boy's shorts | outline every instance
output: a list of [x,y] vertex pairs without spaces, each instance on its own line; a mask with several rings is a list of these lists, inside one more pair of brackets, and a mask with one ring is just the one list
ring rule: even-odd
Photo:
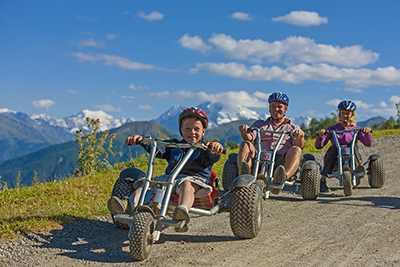
[[[188,180],[193,183],[199,186],[201,188],[195,192],[195,197],[204,197],[211,193],[212,192],[212,188],[211,186],[206,184],[206,180],[203,178],[196,176],[190,176],[182,174],[179,174],[175,180],[175,182],[172,190],[172,194],[177,194],[178,187],[185,181]],[[155,179],[154,180],[161,182],[165,182],[169,179],[169,175],[162,175],[158,177],[153,178]],[[138,181],[137,181],[134,186],[135,186],[135,190],[143,184],[143,179]]]

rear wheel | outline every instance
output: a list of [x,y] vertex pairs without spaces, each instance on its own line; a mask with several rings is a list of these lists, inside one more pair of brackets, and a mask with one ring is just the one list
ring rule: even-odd
[[312,169],[303,169],[301,177],[301,194],[304,200],[314,200],[318,198],[320,187],[320,179],[319,175],[318,168],[314,168]]
[[262,189],[258,183],[253,183],[248,187],[238,188],[233,191],[231,200],[230,217],[230,222],[231,228],[233,232],[236,237],[249,239],[257,236],[261,228],[262,222]]
[[130,232],[129,238],[130,246],[130,254],[132,258],[136,260],[141,261],[149,257],[152,247],[153,241],[153,235],[155,228],[155,222],[151,213],[147,212],[138,212],[133,217],[132,226]]
[[342,177],[343,187],[345,196],[351,196],[352,194],[352,187],[353,189],[352,182],[352,176],[350,171],[344,171]]
[[236,160],[237,154],[232,154],[228,157],[230,158],[225,162],[223,169],[222,176],[222,184],[225,191],[229,190],[230,188],[230,186],[233,181],[238,175],[238,168]]
[[369,166],[369,185],[373,188],[382,188],[385,182],[385,178],[384,165],[382,159],[378,159],[376,160],[370,161]]
[[[125,198],[130,196],[134,191],[133,183],[128,181],[122,180],[124,179],[119,178],[114,185],[111,195],[111,196],[115,196],[122,200],[126,199]],[[114,220],[114,216],[112,213],[111,215],[114,223],[118,228],[129,229],[129,226],[125,223],[120,222]]]

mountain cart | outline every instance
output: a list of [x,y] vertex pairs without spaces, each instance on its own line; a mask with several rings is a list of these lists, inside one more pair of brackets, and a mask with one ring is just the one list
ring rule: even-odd
[[[136,187],[135,183],[143,183],[139,202],[135,210],[133,215],[123,214],[112,214],[113,220],[116,226],[129,229],[130,255],[136,260],[143,260],[149,257],[153,244],[159,240],[161,232],[170,226],[175,227],[176,232],[181,232],[185,231],[185,221],[172,221],[172,213],[177,204],[178,195],[172,194],[174,182],[179,173],[196,149],[208,149],[204,144],[200,143],[191,144],[189,143],[177,143],[144,137],[140,144],[151,144],[147,174],[140,170],[135,168],[128,168],[125,174],[121,175],[114,185],[112,192],[112,196],[116,196],[121,199],[125,199],[131,195]],[[196,198],[193,207],[189,210],[189,214],[194,214],[202,216],[212,216],[220,212],[229,211],[230,191],[219,197],[219,179],[213,171],[210,179],[213,186],[213,192],[204,198]],[[175,168],[171,173],[166,181],[162,182],[156,180],[153,176],[153,172],[158,145],[166,147],[170,147],[181,149],[183,155]],[[256,235],[252,229],[254,224],[260,224],[261,220],[261,202],[251,202],[247,201],[242,204],[238,203],[235,204],[236,209],[251,210],[253,211],[252,217],[243,219],[242,223],[238,221],[235,225],[235,229],[240,227],[245,229],[241,231],[248,233],[244,236],[250,238]],[[255,184],[248,186],[249,190],[257,194],[256,199],[261,199],[261,188]]]
[[[301,194],[304,200],[314,200],[319,196],[320,173],[319,171],[320,167],[319,163],[315,161],[315,157],[311,154],[304,154],[299,168],[295,174],[287,179],[283,185],[273,183],[274,181],[273,174],[275,163],[276,153],[283,139],[284,135],[293,135],[294,133],[290,131],[271,131],[253,127],[249,131],[257,131],[257,136],[256,143],[257,153],[252,175],[245,175],[238,176],[237,154],[235,153],[230,154],[227,162],[225,162],[222,177],[224,190],[233,190],[233,192],[244,190],[252,183],[257,182],[257,178],[261,174],[265,181],[261,184],[266,198],[269,198],[270,192],[274,190],[278,192],[286,186],[291,186],[295,184],[301,184]],[[260,141],[261,132],[272,134],[280,134],[279,138],[273,150],[262,150]]]
[[[327,175],[328,178],[338,178],[340,186],[343,186],[344,194],[351,197],[353,189],[358,187],[363,177],[368,174],[368,181],[371,188],[382,188],[385,182],[385,176],[384,165],[381,156],[378,154],[373,154],[369,156],[367,161],[363,163],[360,163],[361,168],[357,168],[355,153],[355,148],[357,140],[357,133],[363,130],[361,129],[353,129],[349,130],[327,130],[325,134],[331,133],[333,137],[334,143],[338,152],[337,160],[337,164],[332,173]],[[341,146],[339,142],[338,135],[344,133],[349,133],[353,133],[352,139],[348,145],[349,146]]]

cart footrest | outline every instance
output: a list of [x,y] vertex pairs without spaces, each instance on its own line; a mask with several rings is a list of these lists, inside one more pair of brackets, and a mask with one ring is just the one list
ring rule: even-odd
[[172,220],[166,219],[161,219],[159,222],[162,224],[160,225],[167,226],[173,226],[179,228],[183,228],[184,224],[185,226],[185,222],[184,220],[177,222]]

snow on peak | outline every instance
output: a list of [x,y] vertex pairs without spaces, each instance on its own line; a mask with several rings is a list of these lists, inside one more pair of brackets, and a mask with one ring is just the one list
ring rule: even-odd
[[18,112],[14,111],[13,111],[6,108],[0,108],[0,113],[14,113],[14,114]]
[[117,119],[112,116],[101,110],[94,111],[85,109],[80,112],[74,115],[61,119],[57,118],[53,118],[45,114],[35,114],[31,116],[31,119],[39,122],[41,121],[45,121],[51,125],[57,127],[61,127],[66,129],[69,133],[74,133],[78,130],[82,129],[87,130],[86,119],[88,117],[91,119],[100,119],[100,130],[104,131],[108,129],[116,128],[126,123],[134,121],[134,118],[127,119],[123,118]]
[[[249,109],[240,105],[232,106],[217,102],[204,102],[196,107],[203,109],[207,113],[209,120],[209,128],[214,128],[222,124],[227,123],[233,121],[247,119],[259,119],[260,117],[256,112]],[[168,110],[156,119],[155,121],[168,128],[176,132],[179,132],[178,119],[179,113],[185,108],[181,105],[175,105]]]

